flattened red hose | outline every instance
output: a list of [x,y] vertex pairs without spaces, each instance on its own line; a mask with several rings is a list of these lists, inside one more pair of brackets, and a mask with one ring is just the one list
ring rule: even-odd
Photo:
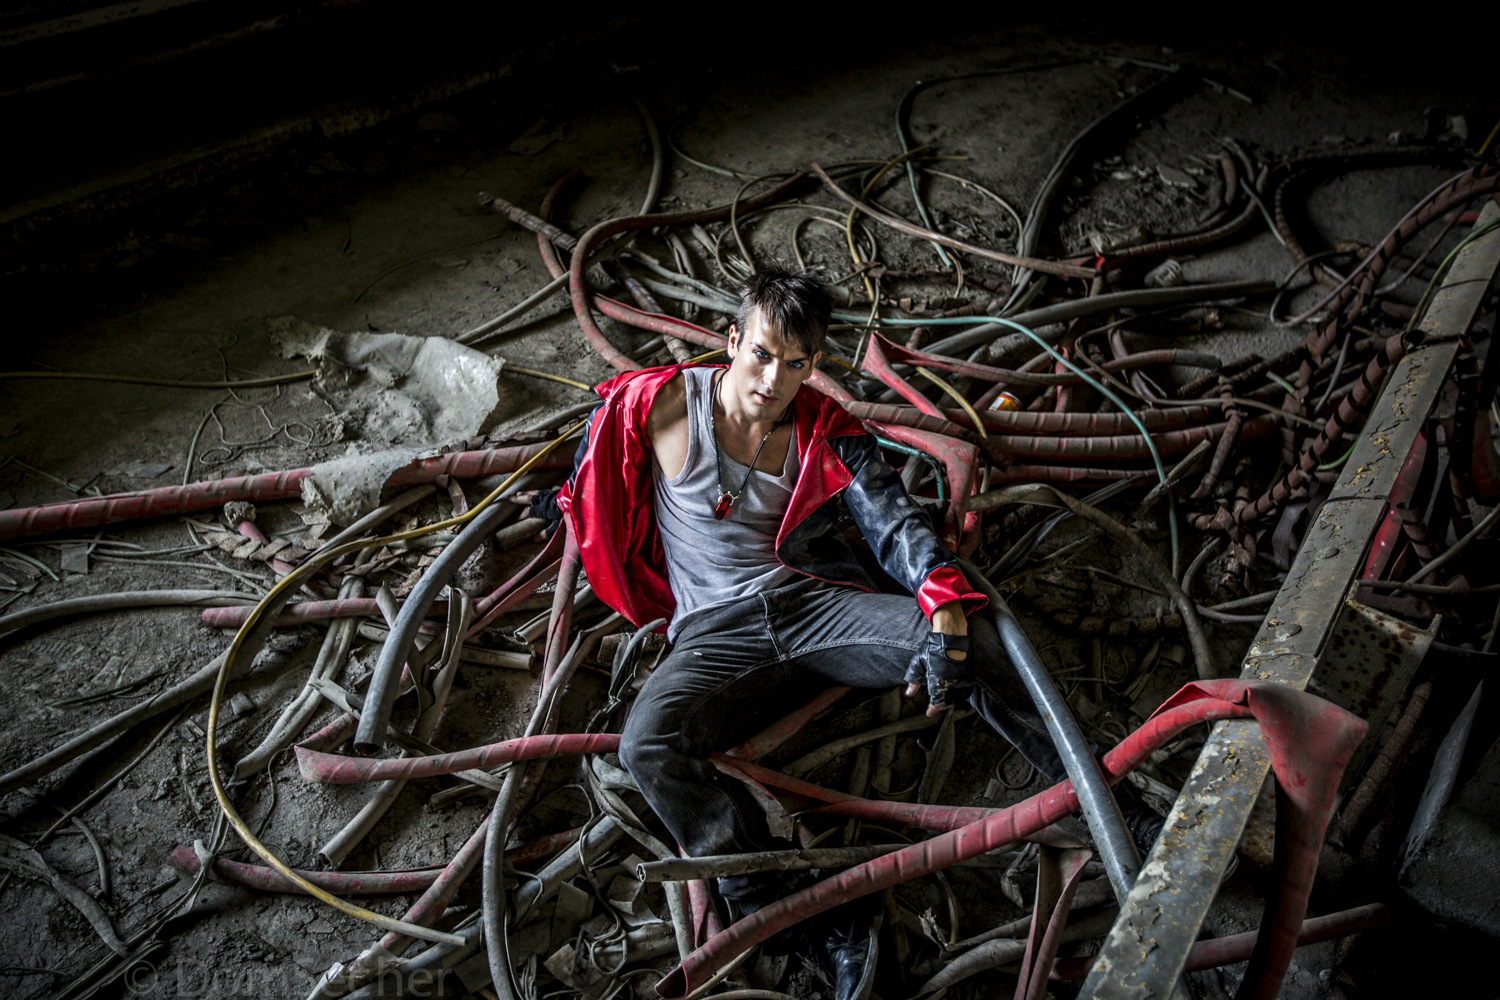
[[[532,594],[545,582],[558,574],[562,560],[552,554],[550,541],[548,547],[522,571],[487,597],[484,601],[492,601],[487,608],[471,625],[466,635],[471,638],[484,630],[497,618],[510,610]],[[532,571],[545,555],[547,559],[544,564]],[[481,605],[482,601],[476,603],[476,614]]]
[[[1003,411],[980,410],[980,418],[990,432],[1018,434],[1026,433],[1081,437],[1114,435],[1133,429],[1135,424],[1124,413],[1050,413],[1021,410]],[[1217,404],[1138,410],[1137,415],[1150,432],[1174,430],[1199,425],[1217,416],[1221,409]],[[944,416],[951,421],[960,421],[965,417],[960,410],[943,409]]]
[[[374,617],[381,613],[374,598],[346,598],[333,600],[305,601],[288,605],[274,621],[274,627],[285,627],[313,621],[347,617]],[[205,608],[202,617],[203,624],[219,628],[239,628],[253,611],[254,607]],[[432,607],[428,615],[439,618],[447,615],[447,602],[437,602]]]
[[[991,435],[986,445],[992,454],[1063,461],[1107,460],[1141,460],[1149,458],[1151,454],[1141,434],[1105,437],[1058,437]],[[1228,425],[1222,422],[1152,435],[1158,454],[1164,456],[1180,454],[1190,450],[1200,442],[1218,437]],[[1243,422],[1238,437],[1244,441],[1276,430],[1277,418],[1273,415],[1266,415]]]
[[387,780],[393,778],[411,779],[448,774],[464,770],[486,768],[516,761],[544,759],[557,756],[617,751],[620,738],[618,734],[561,734],[527,737],[440,755],[388,759],[354,758],[314,751],[301,746],[295,747],[302,777],[309,782],[337,784]]
[[554,592],[545,644],[542,677],[544,684],[549,681],[560,664],[568,645],[568,638],[578,580],[581,568],[581,554],[569,520],[565,519],[558,531],[564,536],[563,549],[559,564],[556,588]]
[[[664,997],[682,997],[701,984],[724,960],[790,926],[845,902],[922,876],[1017,841],[1077,811],[1080,803],[1068,780],[979,821],[852,868],[751,914],[705,944],[656,985],[657,993]],[[1114,781],[1187,726],[1212,719],[1248,717],[1250,709],[1221,702],[1199,702],[1172,713],[1171,721],[1157,716],[1107,755],[1104,761],[1106,776]]]
[[803,705],[777,720],[746,741],[728,751],[725,756],[748,761],[753,761],[768,753],[798,731],[810,721],[835,703],[851,690],[847,687],[832,686],[820,692]]
[[[961,536],[967,538],[977,533],[978,515],[966,512],[966,503],[973,490],[977,447],[971,443],[949,437],[897,425],[887,425],[871,422],[871,429],[897,442],[931,455],[944,465],[952,496],[950,508],[956,522],[961,519]],[[942,540],[951,551],[960,551],[960,532],[945,523]]]
[[[1129,436],[1135,425],[1122,413],[1062,413],[1015,411],[979,411],[980,420],[991,435],[1099,438]],[[932,416],[906,405],[849,400],[844,403],[845,409],[858,419],[905,426],[971,441],[979,440],[967,414],[957,409],[940,409],[941,416]],[[1218,405],[1137,411],[1143,423],[1151,433],[1185,430],[1211,423],[1221,410]]]
[[926,416],[939,419],[942,413],[935,404],[894,371],[884,348],[896,346],[877,334],[871,334],[862,362],[862,370],[874,376]]
[[[420,892],[429,887],[443,870],[440,865],[426,868],[397,871],[342,872],[297,870],[298,874],[320,888],[342,895],[369,895]],[[236,862],[221,858],[215,860],[208,876],[216,881],[266,892],[305,894],[304,890],[269,867]],[[168,861],[172,867],[189,875],[196,875],[202,865],[192,847],[178,844],[170,853]]]

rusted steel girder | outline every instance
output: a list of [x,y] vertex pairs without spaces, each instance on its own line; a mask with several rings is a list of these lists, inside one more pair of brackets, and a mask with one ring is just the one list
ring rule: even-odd
[[[1242,663],[1241,680],[1265,680],[1305,689],[1327,652],[1327,646],[1401,467],[1435,401],[1459,347],[1458,339],[1475,321],[1485,291],[1500,262],[1500,230],[1472,242],[1461,251],[1420,326],[1426,344],[1407,353],[1393,371],[1334,488],[1308,532],[1280,592]],[[1267,774],[1270,760],[1257,723],[1230,720],[1216,724],[1090,971],[1079,997],[1102,1000],[1138,1000],[1168,996],[1180,975]],[[1500,208],[1490,201],[1481,212],[1478,228],[1500,217]]]

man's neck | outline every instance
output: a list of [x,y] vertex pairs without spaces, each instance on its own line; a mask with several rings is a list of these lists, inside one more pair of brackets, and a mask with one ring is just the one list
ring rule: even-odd
[[791,399],[774,417],[754,417],[738,404],[735,394],[724,387],[725,375],[721,375],[715,379],[714,395],[720,431],[727,430],[738,436],[760,438],[790,419],[792,407]]

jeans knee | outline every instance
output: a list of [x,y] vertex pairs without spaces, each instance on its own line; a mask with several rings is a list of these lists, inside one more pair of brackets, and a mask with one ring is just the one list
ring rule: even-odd
[[634,776],[642,773],[651,766],[653,754],[651,745],[653,741],[649,736],[633,731],[631,727],[627,726],[621,736],[619,747],[617,752],[621,763],[625,770]]
[[640,776],[660,769],[672,758],[682,753],[679,737],[660,725],[653,724],[649,717],[638,718],[632,716],[627,718],[626,723],[622,730],[620,744],[617,752],[623,767],[639,780]]

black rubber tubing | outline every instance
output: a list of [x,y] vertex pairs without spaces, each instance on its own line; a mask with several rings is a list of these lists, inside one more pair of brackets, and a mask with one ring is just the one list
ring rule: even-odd
[[[1089,298],[1071,300],[1019,313],[1009,319],[1020,326],[1031,328],[1061,322],[1097,312],[1117,308],[1181,304],[1262,294],[1275,290],[1276,283],[1262,280],[1241,280],[1107,293]],[[927,353],[955,355],[991,341],[1014,328],[1001,323],[983,323],[972,328],[943,338],[923,348]],[[1007,340],[1002,345],[1002,352],[1007,353],[1014,347],[1035,342],[1023,334],[1011,333],[1015,341]],[[1067,331],[1059,330],[1058,339]]]
[[503,494],[471,520],[443,550],[422,576],[403,604],[384,644],[372,675],[354,742],[355,751],[369,755],[378,752],[384,747],[385,737],[403,666],[406,662],[419,628],[437,597],[469,556],[493,535],[507,515],[515,513],[514,505],[504,502]]
[[980,613],[992,618],[1005,650],[1022,679],[1045,724],[1079,798],[1081,809],[1098,847],[1117,899],[1123,903],[1135,881],[1141,864],[1138,851],[1101,768],[1065,699],[1059,694],[1047,670],[1013,614],[982,572],[964,559],[959,563],[971,585],[989,597],[989,604]]

